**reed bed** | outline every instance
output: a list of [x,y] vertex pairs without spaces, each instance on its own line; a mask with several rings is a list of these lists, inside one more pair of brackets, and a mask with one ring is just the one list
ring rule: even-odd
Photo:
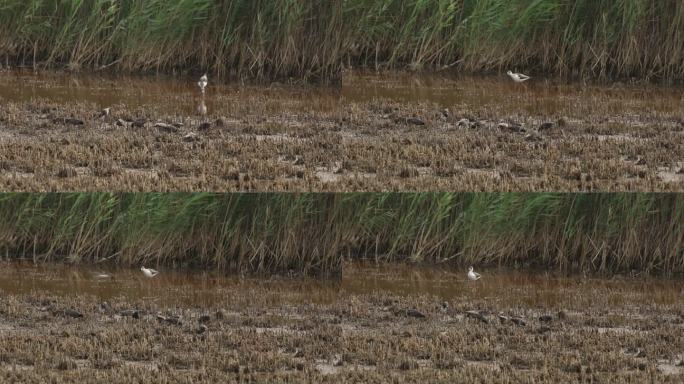
[[501,71],[509,68],[539,73],[545,72],[570,77],[635,77],[649,80],[658,79],[671,81],[684,79],[684,3],[677,1],[624,0],[607,1],[585,0],[376,0],[345,0],[344,5],[344,22],[354,20],[353,26],[345,24],[345,52],[348,65],[363,65],[383,68],[409,65],[413,69],[454,67],[464,71]]
[[0,57],[5,56],[5,61],[41,68],[61,64],[75,71],[83,67],[98,69],[114,69],[126,71],[164,71],[191,70],[196,72],[209,71],[216,76],[264,79],[294,77],[306,79],[334,79],[339,72],[339,50],[335,42],[341,23],[337,1],[287,0],[241,0],[225,1],[203,0],[96,0],[92,1],[72,0],[5,0],[0,3]]
[[340,273],[343,259],[368,259],[391,262],[439,263],[457,266],[474,265],[535,267],[608,273],[631,271],[670,275],[684,272],[684,195],[672,194],[436,193],[286,194],[139,193],[135,194],[91,193],[37,194],[0,194],[0,251],[8,258],[28,258],[36,261],[111,262],[127,265],[162,265],[260,273],[283,272],[328,275]]
[[229,75],[262,79],[290,77],[308,79],[339,79],[342,64],[353,67],[436,69],[454,68],[463,72],[501,71],[508,68],[529,71],[535,76],[544,72],[569,77],[634,77],[649,80],[682,81],[684,77],[684,3],[677,1],[626,0],[607,1],[585,0],[261,0],[214,1],[210,0],[93,0],[5,0],[0,5],[0,55],[6,61],[41,67],[61,64],[73,69],[87,67],[99,69],[176,71],[181,70],[210,71],[219,76]]

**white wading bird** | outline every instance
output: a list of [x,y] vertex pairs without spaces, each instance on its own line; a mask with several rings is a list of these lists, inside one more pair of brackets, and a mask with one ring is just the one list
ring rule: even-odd
[[146,277],[151,278],[156,276],[159,272],[153,269],[149,268],[150,269],[143,267],[142,265],[141,270]]
[[480,279],[481,275],[478,273],[474,272],[472,265],[469,269],[467,276],[468,276],[468,279],[474,281]]
[[507,71],[508,76],[512,78],[512,80],[518,83],[521,83],[530,79],[530,77],[521,73],[513,73],[511,70]]
[[205,89],[208,83],[208,79],[206,73],[200,78],[200,79],[198,83],[197,83],[201,90],[202,94],[206,93],[205,92]]

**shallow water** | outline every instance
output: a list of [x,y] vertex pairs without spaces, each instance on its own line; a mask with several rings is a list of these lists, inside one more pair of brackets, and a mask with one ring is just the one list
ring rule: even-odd
[[78,74],[55,72],[35,72],[27,70],[0,71],[0,101],[27,102],[34,100],[47,100],[57,104],[80,103],[95,103],[100,109],[124,104],[128,109],[151,107],[170,114],[182,114],[189,115],[202,114],[199,109],[203,102],[208,114],[230,114],[230,105],[226,102],[233,98],[239,98],[246,95],[260,97],[266,102],[276,99],[287,100],[291,103],[283,103],[283,109],[287,110],[292,102],[298,102],[312,110],[323,110],[335,107],[339,101],[339,89],[333,87],[287,86],[275,83],[270,86],[242,86],[238,84],[223,84],[210,80],[205,97],[201,95],[195,79],[184,76],[174,77],[164,75],[152,76],[141,76]]
[[[0,264],[0,293],[5,294],[17,294],[92,295],[103,300],[124,297],[133,300],[144,300],[169,305],[208,305],[220,300],[223,291],[264,287],[280,291],[281,301],[298,300],[305,296],[308,302],[329,303],[344,295],[371,295],[428,296],[451,302],[474,300],[517,306],[559,308],[590,303],[598,293],[610,305],[684,305],[684,284],[679,280],[648,278],[587,278],[580,276],[558,276],[548,272],[525,272],[506,270],[480,270],[483,278],[475,282],[467,280],[465,272],[426,266],[384,265],[346,263],[340,280],[295,279],[274,276],[270,278],[253,278],[196,271],[184,272],[162,269],[156,278],[146,278],[138,269],[101,268],[94,266],[74,266],[43,264],[35,265],[29,262],[6,262]],[[112,275],[112,279],[100,279],[95,276],[102,272]]]
[[64,104],[80,102],[94,103],[100,108],[124,105],[128,108],[153,108],[170,114],[199,115],[203,103],[207,114],[230,115],[231,109],[230,101],[250,96],[285,112],[303,108],[312,111],[334,109],[345,103],[392,101],[408,104],[417,103],[433,103],[441,107],[481,114],[504,113],[512,115],[524,114],[538,116],[580,116],[599,114],[627,116],[645,114],[680,114],[684,112],[684,93],[681,88],[650,85],[629,85],[618,83],[603,85],[568,83],[537,78],[521,85],[510,81],[505,74],[482,77],[470,77],[439,74],[421,74],[399,73],[380,74],[360,71],[345,73],[341,87],[292,86],[275,83],[269,86],[249,86],[210,80],[206,96],[202,97],[196,84],[197,79],[184,76],[139,76],[80,74],[57,72],[34,72],[30,70],[0,71],[0,101],[26,102],[39,99]]
[[610,114],[671,113],[684,111],[684,89],[676,87],[663,87],[652,85],[629,85],[618,83],[603,85],[572,83],[564,83],[554,80],[535,78],[523,84],[514,83],[505,75],[481,77],[455,76],[436,74],[415,74],[403,73],[379,74],[364,72],[352,72],[342,78],[342,99],[354,102],[386,100],[403,103],[417,103],[422,102],[433,103],[446,108],[460,107],[470,109],[478,113],[501,110],[511,114],[522,114],[553,116],[569,116],[605,112]]

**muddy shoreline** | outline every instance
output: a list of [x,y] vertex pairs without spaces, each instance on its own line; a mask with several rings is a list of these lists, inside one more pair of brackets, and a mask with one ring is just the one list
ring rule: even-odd
[[524,381],[547,382],[594,380],[604,382],[679,382],[684,374],[684,316],[679,308],[655,306],[621,307],[597,304],[582,308],[545,308],[513,307],[491,301],[451,302],[446,310],[436,297],[403,297],[385,294],[353,295],[340,294],[332,304],[308,304],[305,292],[288,296],[267,288],[254,288],[231,294],[226,292],[225,300],[209,306],[166,306],[154,304],[154,298],[99,300],[91,296],[64,297],[41,294],[0,297],[0,377],[3,381],[38,382],[48,378],[62,382],[213,381],[219,380],[285,382],[358,382],[437,382]]
[[0,143],[0,186],[7,191],[59,191],[63,190],[116,191],[387,191],[444,190],[463,191],[684,191],[684,162],[674,154],[684,149],[684,125],[672,120],[665,126],[643,127],[642,123],[622,126],[618,133],[606,127],[571,122],[563,128],[539,133],[494,120],[444,117],[439,110],[426,106],[407,108],[394,104],[361,104],[331,114],[263,115],[219,116],[207,119],[179,117],[114,108],[110,117],[96,120],[97,109],[92,105],[78,105],[67,108],[42,103],[18,104],[9,103],[0,110],[0,123],[3,137]]
[[348,276],[337,282],[273,277],[269,279],[222,278],[211,274],[189,275],[164,271],[158,278],[146,279],[137,270],[104,271],[111,276],[102,279],[88,268],[59,268],[19,269],[0,275],[0,377],[3,381],[42,382],[47,378],[62,382],[134,382],[145,380],[168,382],[206,381],[329,382],[568,382],[585,381],[616,382],[680,382],[684,375],[684,322],[681,288],[675,281],[625,278],[608,279],[556,278],[551,274],[514,274],[483,270],[483,279],[470,283],[457,271],[394,267],[371,269],[351,265]]
[[[201,100],[190,86],[147,100],[142,91],[90,86],[99,92],[78,102],[78,94],[24,94],[0,103],[0,187],[7,191],[199,191],[440,191],[684,191],[684,108],[676,95],[656,89],[565,88],[537,83],[525,89],[514,89],[509,83],[448,80],[439,86],[429,83],[423,88],[392,83],[361,89],[358,83],[371,83],[363,78],[345,81],[340,91],[321,92],[315,89],[279,87],[225,87]],[[105,106],[110,114],[101,117]]]

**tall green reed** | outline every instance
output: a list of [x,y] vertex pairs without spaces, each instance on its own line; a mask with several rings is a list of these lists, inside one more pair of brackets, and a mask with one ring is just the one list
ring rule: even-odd
[[240,0],[223,1],[203,0],[5,0],[0,3],[0,56],[10,61],[41,67],[62,64],[73,68],[109,68],[130,71],[208,71],[223,77],[330,79],[340,78],[342,64],[377,68],[452,69],[463,72],[481,72],[513,69],[575,77],[635,77],[648,80],[684,81],[684,3],[680,1],[626,0]]
[[0,57],[36,67],[64,64],[73,69],[84,67],[97,69],[114,68],[122,70],[160,71],[191,70],[198,72],[209,71],[218,76],[248,77],[262,79],[281,77],[294,77],[308,79],[334,79],[339,73],[339,49],[334,45],[341,21],[338,1],[290,0],[237,0],[225,1],[203,0],[92,0],[5,0],[0,3]]
[[566,76],[619,77],[635,77],[647,79],[684,80],[684,3],[677,1],[623,0],[518,0],[344,0],[343,8],[346,34],[344,42],[346,62],[353,64],[385,68],[409,65],[414,68],[435,68],[454,67],[462,71],[498,71],[508,69],[551,73]]
[[126,265],[161,264],[180,267],[195,266],[230,271],[270,272],[294,270],[309,274],[338,273],[344,259],[371,259],[376,261],[434,263],[461,266],[469,264],[511,266],[529,266],[567,270],[585,270],[607,272],[638,270],[665,274],[684,273],[684,196],[676,194],[644,194],[466,193],[250,194],[173,193],[117,194],[110,193],[16,194],[0,194],[0,251],[9,258],[23,257],[37,261],[96,262],[107,261]]

